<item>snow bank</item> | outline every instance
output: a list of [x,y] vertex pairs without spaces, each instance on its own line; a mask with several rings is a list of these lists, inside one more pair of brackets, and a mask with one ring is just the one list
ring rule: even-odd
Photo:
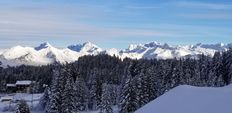
[[231,104],[232,106],[232,97],[231,99],[232,91],[232,85],[227,86],[218,88],[200,87],[196,87],[184,85],[175,88],[153,101],[149,103],[140,109],[135,112],[136,113],[232,113]]
[[22,81],[18,81],[17,80],[16,85],[29,85],[33,82],[29,80],[23,80]]
[[[1,99],[12,99],[12,101],[10,102],[0,102],[0,113],[12,113],[13,109],[14,110],[18,100],[25,100],[30,107],[36,108],[38,106],[40,99],[43,95],[44,94],[35,94],[31,95],[33,94],[19,93],[15,93],[17,94],[7,95],[0,95],[2,96]],[[33,111],[33,113],[37,112],[39,113],[43,113],[40,111]]]

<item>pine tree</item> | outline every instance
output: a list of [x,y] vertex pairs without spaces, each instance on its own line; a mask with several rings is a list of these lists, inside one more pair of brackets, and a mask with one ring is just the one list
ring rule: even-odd
[[149,101],[152,100],[153,100],[158,96],[156,95],[161,95],[159,94],[160,92],[158,90],[160,83],[156,83],[161,81],[157,80],[159,79],[157,75],[154,71],[154,67],[152,66],[148,68],[145,74],[147,75],[148,83],[148,87]]
[[201,76],[200,72],[201,62],[198,60],[194,60],[195,63],[193,67],[194,67],[194,74],[193,83],[190,85],[199,86],[200,83],[201,85]]
[[216,52],[213,57],[211,62],[209,63],[211,64],[209,68],[209,76],[208,80],[209,82],[209,86],[214,86],[212,87],[218,86],[216,87],[223,86],[225,82],[223,80],[222,74],[223,75],[221,67],[222,68],[223,66],[222,61],[222,57],[220,53],[221,52]]
[[208,57],[204,55],[201,55],[199,60],[201,63],[200,71],[200,75],[201,79],[200,78],[202,85],[200,86],[207,86],[208,73],[209,69],[209,67],[208,69],[209,65],[208,62],[209,64]]
[[44,94],[40,100],[40,103],[39,104],[42,110],[43,109],[44,110],[49,102],[50,100],[50,94],[51,96],[50,88],[48,87],[44,90]]
[[70,70],[69,72],[67,68],[64,73],[63,72],[62,76],[66,76],[67,77],[66,82],[64,89],[62,93],[62,100],[63,98],[61,106],[62,108],[62,113],[74,113],[76,109],[75,106],[76,101],[74,100],[75,96],[75,95],[74,91],[75,92],[73,88],[74,87],[74,83],[71,73],[70,75]]
[[48,104],[46,106],[46,113],[58,113],[62,111],[61,105],[62,101],[62,99],[61,92],[62,94],[64,87],[63,89],[64,84],[62,84],[65,80],[63,76],[61,74],[61,69],[62,68],[58,67],[57,68],[53,70],[53,80],[51,86],[51,94]]
[[16,108],[16,112],[14,113],[30,113],[29,107],[25,100],[20,100],[17,105]]
[[222,61],[223,65],[222,69],[223,73],[223,77],[222,75],[224,82],[225,80],[225,84],[227,85],[232,82],[232,48],[230,48],[230,49],[222,54]]
[[130,76],[129,75],[124,86],[123,87],[122,92],[122,96],[121,96],[122,98],[120,104],[121,110],[120,108],[120,113],[131,113],[138,109],[139,107],[138,101],[136,97],[137,97],[136,92],[137,94],[134,84],[137,81],[133,81],[132,77]]
[[141,107],[150,101],[150,99],[152,95],[149,91],[150,91],[150,86],[149,88],[150,82],[149,84],[150,80],[150,76],[149,74],[145,72],[145,66],[143,66],[141,72],[140,71],[139,75],[135,76],[134,78],[136,82],[134,86],[137,93],[136,95],[136,99],[138,100],[139,107]]
[[103,80],[102,80],[100,75],[98,74],[98,70],[95,68],[93,71],[92,76],[91,74],[92,78],[91,76],[92,80],[91,78],[90,82],[91,80],[90,85],[90,109],[95,110],[97,110],[101,102],[102,88],[102,84]]
[[78,111],[82,111],[87,110],[88,101],[89,99],[88,100],[89,93],[88,89],[83,79],[79,77],[77,77],[75,82],[74,85],[74,99],[75,105],[74,103],[75,107],[75,110]]
[[112,102],[111,91],[110,93],[111,86],[105,83],[101,86],[103,87],[102,90],[103,88],[102,95],[100,108],[100,112],[98,113],[113,113],[113,109],[111,108]]

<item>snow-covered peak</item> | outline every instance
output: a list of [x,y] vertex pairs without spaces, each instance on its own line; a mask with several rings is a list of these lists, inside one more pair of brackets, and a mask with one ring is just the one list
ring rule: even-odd
[[232,47],[232,43],[230,44],[225,44],[221,43],[215,44],[201,44],[201,43],[193,45],[175,45],[175,46],[164,43],[164,44],[156,42],[152,42],[143,44],[131,44],[128,49],[120,50],[115,49],[103,50],[99,47],[91,42],[87,42],[82,44],[71,45],[66,48],[62,49],[54,47],[50,44],[46,42],[41,44],[37,47],[34,48],[32,47],[16,46],[9,49],[5,49],[4,51],[0,51],[0,60],[3,64],[8,65],[19,65],[23,64],[30,65],[44,65],[49,64],[55,62],[60,62],[64,63],[77,61],[79,57],[86,55],[92,55],[105,54],[118,57],[121,59],[127,58],[138,59],[153,59],[155,58],[160,59],[164,59],[179,58],[187,56],[190,57],[195,57],[200,54],[204,54],[209,56],[213,56],[216,51],[224,51],[228,50],[228,48]]
[[94,44],[90,42],[86,42],[82,44],[72,45],[68,46],[69,49],[74,51],[79,52],[86,53],[84,52],[91,53],[99,53],[103,50],[101,48]]
[[161,43],[155,42],[148,42],[150,43],[140,44],[130,44],[127,50],[132,51],[137,50],[135,49],[149,48],[153,48],[159,46],[161,46]]
[[1,56],[7,59],[14,59],[25,55],[29,53],[34,50],[34,49],[30,47],[28,47],[18,46],[20,45],[16,46],[4,51],[5,52],[2,52]]
[[203,44],[199,43],[193,46],[195,47],[192,48],[203,48],[210,49],[219,50],[220,51],[225,50],[226,46],[226,45],[222,43],[212,44]]
[[47,42],[41,44],[37,47],[35,47],[35,51],[36,49],[37,51],[45,48],[52,48],[53,46]]
[[85,44],[84,42],[82,49],[80,50],[85,51],[91,52],[98,51],[102,51],[101,48],[100,48],[96,45],[90,42],[86,42]]
[[80,52],[82,47],[84,46],[82,44],[78,44],[76,45],[71,45],[66,48],[70,48],[68,49],[78,52]]
[[84,45],[83,46],[96,47],[98,47],[96,45],[90,42],[86,42],[82,44]]
[[149,47],[156,47],[160,45],[161,45],[161,43],[155,42],[152,42],[144,44],[144,46]]
[[162,44],[157,42],[149,42],[151,43],[139,44],[135,45],[137,44],[133,44],[129,45],[128,49],[124,50],[124,52],[132,52],[139,51],[147,49],[149,49],[154,48],[152,49],[157,48],[169,49],[172,47],[170,46],[166,43]]
[[130,44],[128,48],[129,49],[124,50],[127,51],[133,51],[144,48],[144,45],[140,44],[136,45],[137,44]]
[[186,56],[195,56],[199,54],[204,54],[208,56],[213,56],[216,51],[224,51],[228,49],[229,47],[227,46],[231,46],[232,48],[232,44],[228,45],[222,44],[224,43],[212,44],[203,44],[199,43],[194,45],[170,45],[166,43],[163,44],[155,42],[149,42],[151,43],[139,44],[134,44],[129,46],[129,48],[124,50],[120,51],[121,57],[125,58],[126,57],[132,58],[135,59],[145,58],[152,59],[154,58],[163,59],[178,58]]

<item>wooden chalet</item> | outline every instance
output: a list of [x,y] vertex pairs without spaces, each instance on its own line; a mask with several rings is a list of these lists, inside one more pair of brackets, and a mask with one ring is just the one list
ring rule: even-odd
[[14,84],[7,84],[6,88],[7,86],[7,92],[16,93],[16,92],[19,93],[30,93],[30,92],[32,88],[33,81],[27,80],[19,80]]

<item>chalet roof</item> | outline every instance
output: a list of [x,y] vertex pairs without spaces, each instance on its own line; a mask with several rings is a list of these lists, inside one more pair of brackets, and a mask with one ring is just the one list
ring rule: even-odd
[[12,100],[14,98],[11,96],[4,96],[3,98],[2,96],[0,100],[3,101],[8,100]]
[[32,81],[28,80],[23,80],[21,81],[16,81],[16,85],[29,85],[33,82]]
[[17,85],[13,84],[6,84],[7,87],[15,87]]

